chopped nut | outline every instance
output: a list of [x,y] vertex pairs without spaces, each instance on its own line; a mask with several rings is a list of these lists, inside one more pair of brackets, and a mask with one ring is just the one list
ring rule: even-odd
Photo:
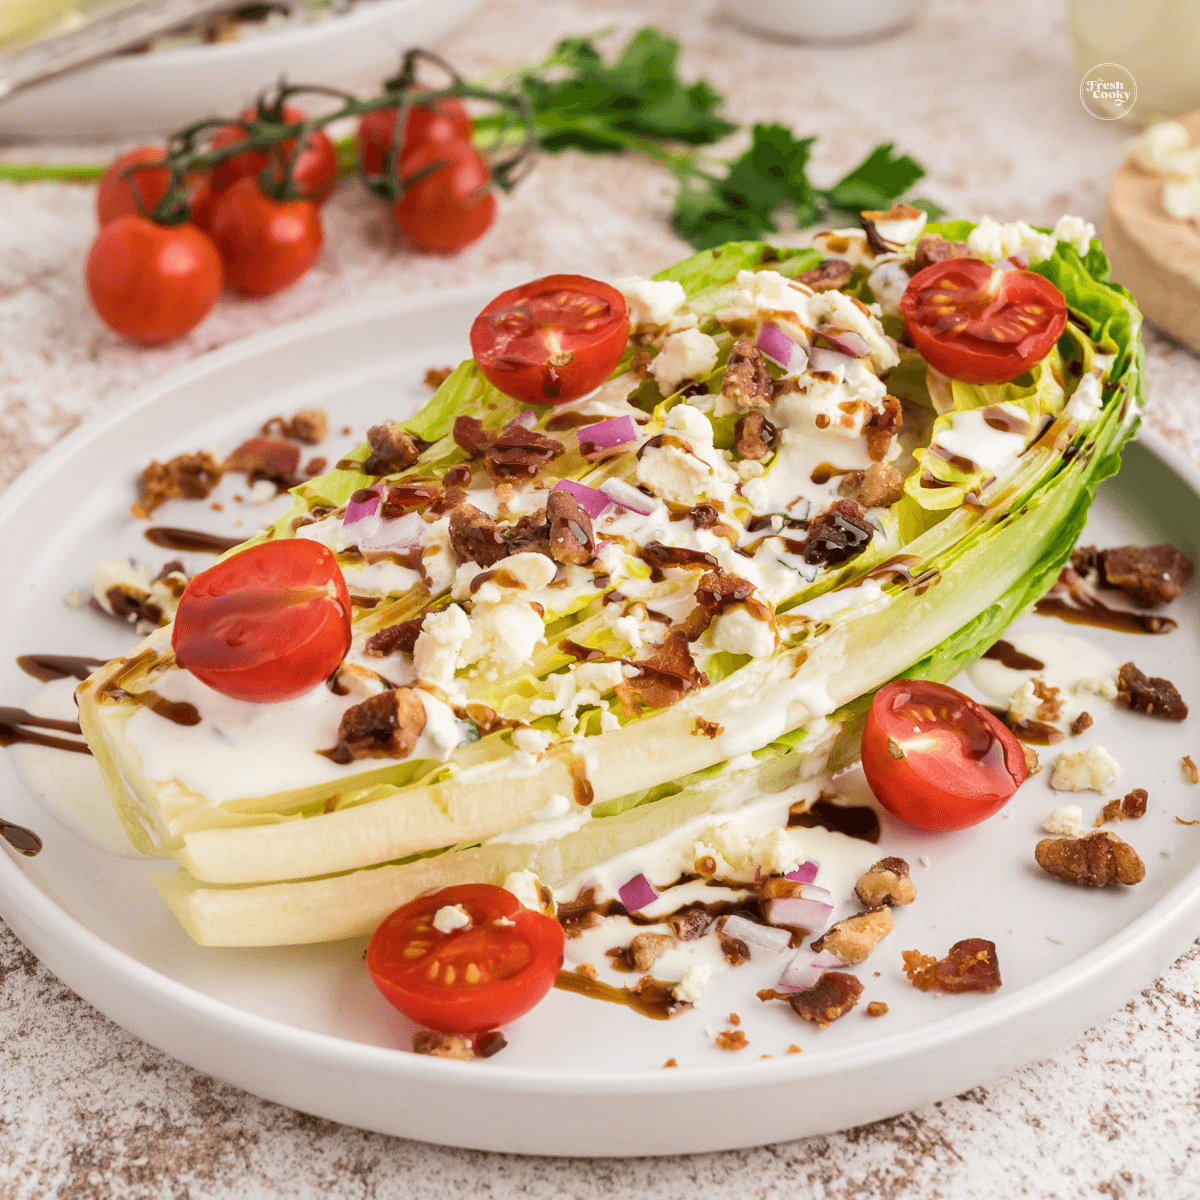
[[578,974],[590,979],[594,980],[598,979],[598,970],[592,963],[582,963],[577,965],[575,969]]
[[738,420],[735,426],[735,448],[743,458],[757,461],[765,458],[773,451],[779,440],[779,430],[762,412],[751,412]]
[[1181,772],[1185,781],[1190,784],[1194,785],[1200,782],[1200,770],[1193,761],[1190,756],[1183,756],[1181,760]]
[[484,1058],[490,1058],[505,1048],[508,1044],[505,1036],[501,1030],[491,1030],[476,1035],[474,1041],[474,1050],[477,1057]]
[[916,897],[916,889],[911,880],[909,864],[902,858],[889,856],[876,862],[856,881],[855,890],[856,896],[865,907],[872,908],[883,905],[900,906],[912,903]]
[[557,563],[582,565],[592,562],[595,556],[595,543],[591,519],[569,492],[564,489],[554,489],[547,495],[546,512],[549,525],[549,556]]
[[1177,598],[1185,584],[1190,580],[1194,569],[1192,561],[1168,543],[1147,547],[1125,546],[1096,551],[1090,547],[1082,548],[1084,553],[1090,552],[1098,568],[1102,586],[1120,590],[1143,607],[1170,602]]
[[878,942],[892,931],[893,925],[890,907],[882,906],[842,920],[836,923],[819,938],[812,942],[811,948],[816,951],[827,950],[846,965],[854,965],[865,961]]
[[707,720],[701,717],[696,717],[693,726],[693,734],[714,739],[719,736],[724,732],[723,726],[718,723]]
[[282,482],[290,482],[295,476],[299,467],[300,451],[296,445],[282,438],[257,436],[248,439],[237,447],[227,459],[224,465],[225,471],[244,472],[253,480],[257,478],[273,479]]
[[818,293],[833,290],[839,290],[851,281],[852,269],[846,261],[834,259],[822,263],[795,276],[795,281]]
[[423,376],[424,385],[431,390],[437,390],[450,376],[453,372],[454,368],[448,366],[439,368],[433,367],[426,369]]
[[314,445],[324,440],[328,432],[328,420],[324,409],[306,408],[296,412],[290,420],[285,420],[281,417],[276,417],[269,420],[262,426],[260,432],[264,435],[285,437],[309,445]]
[[363,474],[378,476],[395,473],[409,467],[419,456],[418,447],[412,438],[395,426],[388,424],[379,424],[367,429],[367,439],[371,452],[362,464]]
[[717,1034],[715,1038],[715,1044],[717,1048],[728,1051],[738,1051],[747,1047],[749,1043],[744,1032],[739,1029],[727,1029]]
[[680,941],[692,941],[702,936],[713,923],[713,919],[703,904],[698,901],[681,908],[667,918],[667,923]]
[[413,1036],[413,1051],[418,1054],[453,1059],[461,1061],[471,1061],[475,1055],[470,1037],[460,1034],[445,1033],[431,1030],[418,1030]]
[[456,559],[459,563],[473,562],[484,567],[491,567],[509,554],[509,545],[499,533],[492,517],[470,504],[461,504],[451,512],[449,522],[449,540]]
[[672,1057],[667,1060],[663,1065],[663,1069],[670,1068],[676,1068],[678,1065],[676,1059]]
[[853,501],[841,499],[832,504],[812,521],[804,546],[804,561],[809,565],[820,564],[838,565],[862,552],[873,538],[874,528],[866,519],[862,511]]
[[1037,753],[1032,747],[1025,743],[1021,743],[1026,765],[1027,777],[1032,776],[1039,772],[1042,768],[1041,762]]
[[1138,788],[1131,791],[1124,797],[1121,803],[1122,818],[1139,819],[1146,814],[1147,808],[1148,795],[1145,789]]
[[838,490],[840,495],[853,501],[864,508],[889,507],[900,500],[904,493],[904,481],[900,473],[893,465],[874,461],[865,471],[857,470],[849,471],[842,477]]
[[1167,720],[1182,721],[1188,716],[1188,707],[1173,684],[1162,678],[1145,676],[1131,661],[1121,666],[1118,681],[1117,705]]
[[764,989],[757,994],[761,1000],[776,999],[785,1000],[797,1015],[822,1027],[827,1026],[851,1010],[856,1004],[863,989],[862,983],[852,975],[834,971],[825,971],[815,985],[805,991],[796,993],[781,993],[771,989]]
[[1093,719],[1089,713],[1085,711],[1079,714],[1070,724],[1070,733],[1074,736],[1078,736],[1084,732],[1094,724]]
[[185,454],[174,457],[164,464],[153,460],[142,472],[138,500],[132,507],[133,516],[148,519],[159,505],[171,499],[205,499],[220,481],[225,467],[214,457],[204,450],[194,454]]
[[1094,827],[1099,828],[1106,823],[1123,820],[1122,800],[1114,799],[1106,802],[1103,808],[1094,820]]
[[773,382],[762,353],[751,339],[744,337],[735,342],[729,355],[727,369],[722,386],[722,394],[725,399],[733,402],[742,410],[769,407],[773,397]]
[[884,397],[881,408],[877,411],[872,412],[865,422],[863,429],[869,455],[873,462],[881,462],[886,458],[894,436],[900,431],[903,421],[901,404],[899,399],[889,394]]
[[913,259],[904,265],[909,274],[912,275],[935,263],[958,257],[974,257],[967,243],[949,241],[937,234],[925,234],[917,242]]
[[1037,720],[1049,723],[1055,722],[1060,719],[1064,705],[1059,688],[1047,686],[1041,678],[1035,676],[1031,681],[1033,693],[1040,703],[1035,715]]
[[889,1006],[884,1002],[874,1001],[867,1004],[866,1013],[869,1017],[879,1017],[885,1015],[889,1012]]
[[409,688],[391,688],[347,709],[340,720],[337,747],[324,753],[336,762],[347,763],[362,758],[404,758],[410,754],[426,724],[426,711],[417,693]]
[[972,938],[957,942],[950,949],[946,957],[940,960],[917,951],[903,951],[902,956],[905,972],[913,986],[922,991],[934,989],[952,993],[975,991],[992,992],[1002,985],[994,943],[983,939]]
[[1081,838],[1053,838],[1040,840],[1035,849],[1035,859],[1045,871],[1066,882],[1083,886],[1101,887],[1117,882],[1128,885],[1143,881],[1145,874],[1144,865],[1134,849],[1110,832],[1095,832]]
[[649,971],[658,957],[674,944],[674,939],[668,935],[657,933],[640,933],[635,935],[629,947],[629,956],[634,967],[641,972]]

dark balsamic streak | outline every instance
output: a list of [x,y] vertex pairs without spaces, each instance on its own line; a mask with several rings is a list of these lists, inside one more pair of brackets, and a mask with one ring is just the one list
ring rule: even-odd
[[241,544],[246,539],[239,537],[229,537],[184,528],[152,526],[143,530],[145,538],[153,544],[172,551],[221,554]]

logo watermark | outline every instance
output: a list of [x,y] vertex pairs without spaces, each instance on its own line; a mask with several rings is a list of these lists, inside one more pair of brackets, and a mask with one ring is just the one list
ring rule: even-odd
[[1135,105],[1137,93],[1136,82],[1131,72],[1123,66],[1113,63],[1101,63],[1084,73],[1080,86],[1080,96],[1084,109],[1094,117],[1104,120],[1114,120],[1126,116]]

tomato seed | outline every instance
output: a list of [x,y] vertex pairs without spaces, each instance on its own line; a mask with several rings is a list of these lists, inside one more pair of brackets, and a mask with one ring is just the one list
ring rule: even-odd
[[479,983],[482,977],[480,970],[476,964],[470,962],[465,970],[465,977],[467,982],[471,984],[475,984]]

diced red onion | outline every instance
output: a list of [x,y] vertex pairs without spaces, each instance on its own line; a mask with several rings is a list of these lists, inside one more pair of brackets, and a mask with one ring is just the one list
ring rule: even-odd
[[801,949],[795,956],[785,969],[778,982],[777,987],[789,991],[806,991],[817,983],[825,970],[843,965],[839,959],[827,950],[814,955],[811,950]]
[[786,930],[755,922],[734,913],[726,918],[721,928],[722,935],[739,940],[749,945],[757,946],[773,953],[780,953],[789,946],[791,934]]
[[793,871],[786,874],[785,878],[803,883],[811,883],[816,879],[819,869],[819,863],[810,860],[801,864]]
[[628,444],[637,440],[637,429],[631,417],[623,416],[603,421],[578,429],[576,435],[581,452],[587,456]]
[[617,890],[622,903],[628,912],[633,912],[642,909],[655,901],[658,897],[658,893],[643,874],[639,873]]
[[601,490],[609,500],[624,508],[644,516],[650,515],[656,507],[656,501],[625,480],[612,478],[601,484]]
[[348,501],[343,521],[343,526],[348,527],[376,514],[379,510],[382,500],[383,484],[378,484],[368,490],[371,494],[368,499],[358,500],[352,498]]
[[374,530],[364,536],[359,537],[357,544],[359,549],[365,551],[383,551],[409,549],[421,545],[426,526],[420,514],[416,512],[410,512],[396,519],[380,521]]
[[837,372],[840,368],[844,373],[849,371],[857,360],[855,357],[823,347],[815,347],[809,352],[808,361],[808,369],[812,372]]
[[513,419],[509,424],[521,426],[528,430],[532,430],[536,427],[538,420],[538,415],[533,409],[524,410]]
[[812,884],[803,884],[799,896],[781,897],[768,900],[765,906],[765,915],[769,924],[817,931],[824,928],[833,909],[832,895],[825,889]]
[[822,326],[815,331],[818,336],[833,349],[853,358],[860,358],[866,356],[869,352],[869,348],[863,336],[855,331],[829,326]]
[[777,363],[786,370],[790,369],[797,345],[790,337],[777,327],[766,322],[762,327],[755,345],[765,355]]
[[597,518],[600,514],[611,502],[610,497],[602,491],[570,480],[560,480],[552,490],[563,490],[572,495],[580,506],[593,519]]
[[1008,271],[1018,269],[1027,269],[1029,265],[1029,253],[1025,251],[1019,251],[994,263],[993,270]]

